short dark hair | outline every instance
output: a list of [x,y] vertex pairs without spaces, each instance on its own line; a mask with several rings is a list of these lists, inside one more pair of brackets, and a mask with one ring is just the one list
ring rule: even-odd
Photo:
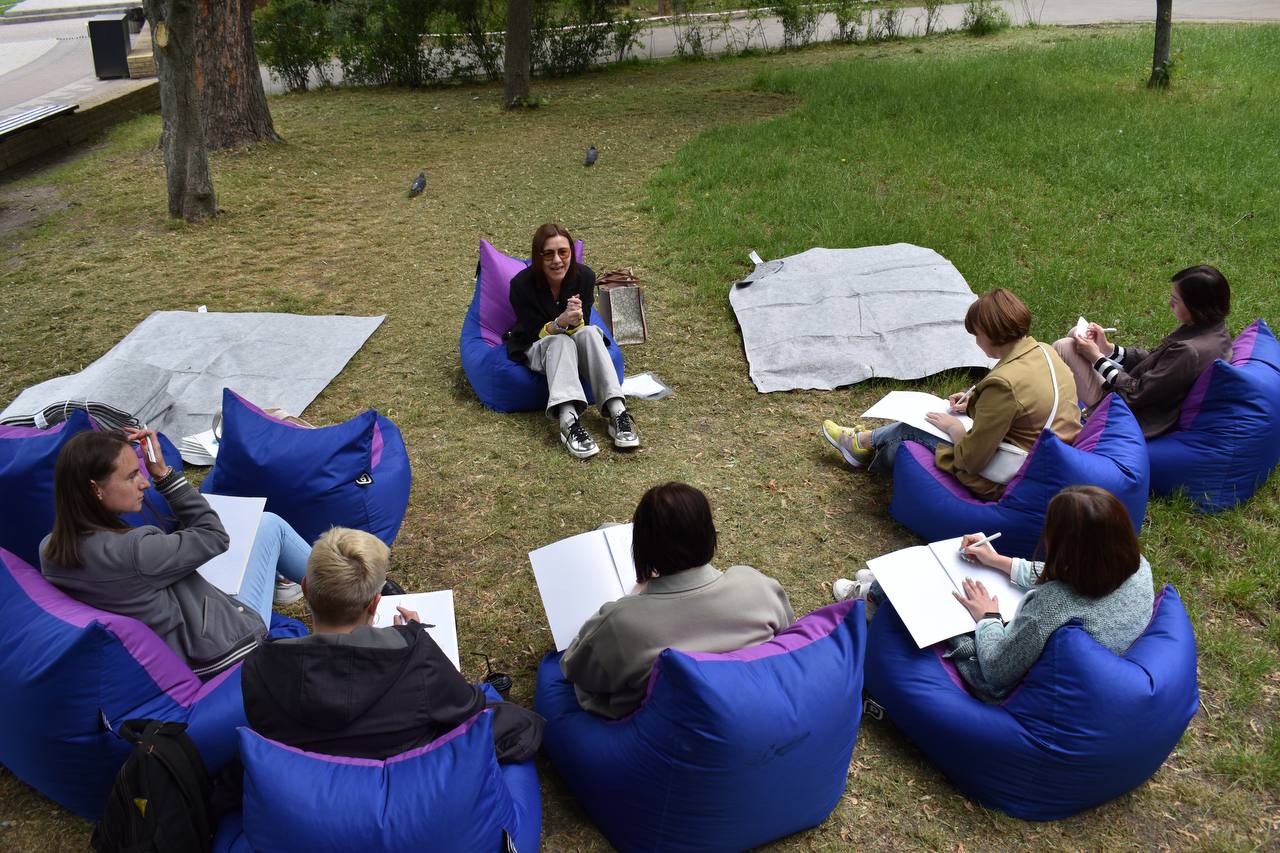
[[1195,325],[1204,325],[1216,323],[1224,319],[1230,312],[1230,290],[1228,282],[1220,271],[1212,266],[1204,264],[1185,268],[1173,275],[1171,280]]
[[652,577],[677,573],[709,563],[714,555],[717,537],[708,500],[700,490],[684,483],[670,482],[647,490],[634,512],[632,554],[638,583],[643,583]]
[[1031,323],[1031,314],[1024,302],[1011,292],[1003,288],[995,288],[981,296],[969,306],[965,316],[964,327],[972,336],[981,331],[998,347],[1016,341],[1028,335]]
[[78,547],[81,534],[95,530],[122,530],[128,527],[116,514],[106,509],[94,494],[91,482],[105,479],[114,472],[122,448],[129,447],[129,443],[120,434],[92,430],[75,434],[61,449],[54,469],[54,499],[55,513],[52,531],[43,556],[53,564],[66,568],[81,567],[81,561]]
[[1070,486],[1059,492],[1050,502],[1038,550],[1045,555],[1045,565],[1037,584],[1055,580],[1068,585],[1081,595],[1094,599],[1103,597],[1118,589],[1125,580],[1137,570],[1141,558],[1139,544],[1128,510],[1110,491],[1094,486]]
[[533,235],[530,260],[535,281],[541,284],[545,284],[546,280],[543,270],[543,262],[542,254],[546,242],[550,239],[557,236],[563,237],[569,242],[570,258],[564,281],[569,282],[576,282],[579,274],[579,268],[574,241],[570,233],[561,225],[554,223],[545,223],[538,228]]

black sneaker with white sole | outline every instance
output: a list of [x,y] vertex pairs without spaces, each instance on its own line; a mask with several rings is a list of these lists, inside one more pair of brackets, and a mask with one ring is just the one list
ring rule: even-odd
[[634,423],[628,411],[624,409],[617,416],[608,418],[608,431],[616,448],[632,448],[640,446],[640,439],[635,429]]
[[599,447],[581,424],[580,419],[576,419],[569,425],[560,427],[560,439],[570,454],[579,459],[587,459],[599,453]]

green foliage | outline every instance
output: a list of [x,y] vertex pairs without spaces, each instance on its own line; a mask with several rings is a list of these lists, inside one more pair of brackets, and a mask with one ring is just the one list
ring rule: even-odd
[[861,0],[834,0],[830,5],[837,24],[837,40],[846,43],[853,43],[859,41],[866,14]]
[[273,0],[267,5],[256,10],[254,14],[254,28],[260,60],[293,91],[306,91],[313,69],[322,81],[326,80],[326,67],[333,54],[334,46],[329,26],[327,6],[316,0]]
[[561,76],[581,73],[610,59],[622,56],[637,43],[642,24],[629,16],[617,22],[613,16],[611,4],[603,0],[571,0],[567,3],[556,3],[549,0],[535,1],[533,13],[532,68],[535,74]]
[[406,86],[422,86],[435,81],[436,69],[424,44],[432,16],[438,9],[435,0],[337,0],[333,15],[338,57],[342,65],[345,79],[352,83],[370,85],[386,84]]
[[901,7],[886,7],[879,10],[878,14],[870,13],[874,15],[868,27],[868,39],[875,41],[888,41],[897,39],[900,35],[904,12]]
[[819,16],[822,10],[820,6],[806,0],[778,0],[774,6],[774,10],[783,27],[783,49],[791,49],[808,45],[812,40],[816,31]]
[[961,28],[973,35],[978,36],[989,35],[1007,29],[1012,23],[1008,12],[993,0],[969,0],[964,11]]
[[1174,76],[1178,73],[1183,61],[1183,48],[1179,48],[1175,51],[1172,51],[1166,60],[1153,70],[1151,77],[1148,82],[1148,88],[1168,89],[1172,83]]

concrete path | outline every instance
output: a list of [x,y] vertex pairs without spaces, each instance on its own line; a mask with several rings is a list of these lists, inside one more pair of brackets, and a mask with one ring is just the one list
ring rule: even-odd
[[[87,17],[24,22],[0,26],[0,118],[46,103],[72,103],[109,94],[114,89],[124,90],[128,81],[100,81],[95,77],[87,33]],[[1150,22],[1154,14],[1155,0],[1005,0],[1004,5],[1018,24],[1032,19],[1041,24],[1084,24],[1108,22]],[[1280,0],[1179,0],[1175,5],[1175,28],[1178,21],[1280,21]],[[782,29],[776,19],[762,21],[759,30],[750,30],[751,22],[741,17],[733,21],[730,29],[710,33],[709,52],[720,52],[731,46],[741,47],[749,36],[754,47],[776,47],[782,44]],[[644,57],[657,58],[676,55],[677,29],[656,21],[654,28],[642,35],[644,46],[635,52]],[[114,0],[23,0],[19,5],[29,12],[52,12],[99,3],[120,4]],[[924,31],[924,14],[922,9],[905,9],[901,34],[910,35]],[[958,28],[963,11],[963,3],[944,6],[941,27]],[[818,39],[829,39],[836,28],[833,16],[827,15],[820,22]],[[284,87],[263,69],[264,82],[268,92],[282,92]],[[146,29],[134,38],[135,45],[148,37]]]

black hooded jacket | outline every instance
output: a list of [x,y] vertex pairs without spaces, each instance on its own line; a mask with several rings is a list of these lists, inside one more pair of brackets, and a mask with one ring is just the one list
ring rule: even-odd
[[[263,736],[297,748],[324,754],[381,760],[424,745],[462,723],[486,707],[486,696],[479,688],[468,683],[419,623],[385,628],[362,627],[348,634],[322,634],[261,644],[245,661],[242,676],[243,701],[249,726]],[[502,763],[529,760],[539,747],[544,721],[532,712],[511,703],[494,703],[492,726],[498,760]]]

